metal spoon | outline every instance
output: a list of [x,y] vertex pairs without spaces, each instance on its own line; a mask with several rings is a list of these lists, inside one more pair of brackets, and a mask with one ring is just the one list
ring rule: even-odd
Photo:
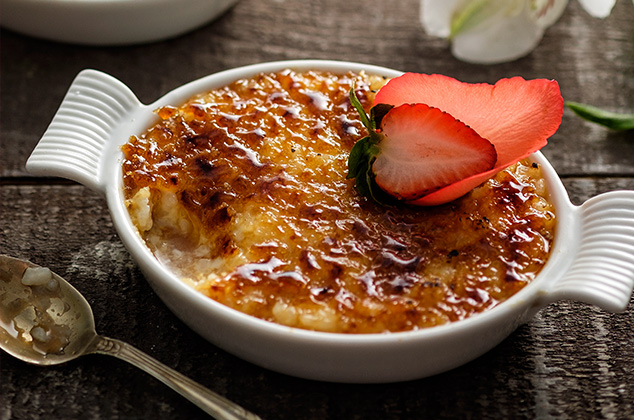
[[83,296],[66,281],[46,268],[8,256],[0,255],[0,348],[21,360],[38,365],[53,365],[72,360],[82,355],[94,353],[111,355],[133,364],[161,381],[217,419],[235,420],[244,419],[255,420],[259,417],[166,366],[132,346],[121,341],[100,336],[96,333],[92,310]]

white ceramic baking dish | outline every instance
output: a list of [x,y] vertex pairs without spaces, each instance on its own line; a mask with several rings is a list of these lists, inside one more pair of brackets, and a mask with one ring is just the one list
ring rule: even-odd
[[634,286],[634,191],[611,192],[592,198],[581,206],[572,205],[554,169],[540,152],[530,157],[542,166],[558,218],[554,247],[549,261],[535,280],[511,298],[493,309],[459,322],[417,331],[380,334],[356,335],[316,332],[286,327],[254,318],[222,305],[193,290],[165,269],[153,256],[132,225],[123,201],[120,146],[133,134],[140,134],[157,121],[154,110],[163,105],[179,105],[193,95],[262,72],[279,71],[288,68],[299,70],[364,71],[389,77],[399,76],[400,72],[375,66],[344,62],[304,60],[260,64],[220,72],[182,86],[149,105],[142,105],[128,87],[111,76],[94,70],[84,70],[74,80],[52,122],[27,162],[27,170],[34,175],[57,176],[74,180],[104,195],[119,235],[155,291],[171,310],[189,326],[211,342],[233,354],[266,368],[296,376],[327,381],[369,383],[409,380],[439,373],[459,366],[477,357],[497,345],[515,329],[551,302],[563,299],[583,301],[613,312],[625,310]]

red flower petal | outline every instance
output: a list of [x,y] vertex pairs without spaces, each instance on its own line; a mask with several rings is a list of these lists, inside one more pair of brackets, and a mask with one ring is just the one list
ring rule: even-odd
[[498,158],[494,169],[465,179],[435,192],[418,200],[413,204],[432,205],[447,202],[464,194],[484,181],[497,172],[538,150],[547,144],[547,140],[559,127],[563,113],[563,102],[557,82],[544,79],[528,80],[518,77],[498,81],[495,85],[485,84],[468,84],[446,76],[407,73],[388,82],[376,95],[375,104],[383,103],[397,106],[407,103],[421,103],[441,109],[469,126],[495,146]]

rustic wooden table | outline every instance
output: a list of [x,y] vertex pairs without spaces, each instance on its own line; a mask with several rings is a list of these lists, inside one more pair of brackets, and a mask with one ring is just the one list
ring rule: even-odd
[[[146,103],[183,83],[228,68],[265,61],[305,58],[350,60],[391,67],[399,70],[447,74],[465,81],[488,81],[514,75],[558,79],[565,99],[589,103],[622,112],[634,112],[634,7],[629,1],[619,0],[610,18],[601,20],[592,18],[572,1],[561,20],[548,30],[541,44],[530,56],[511,63],[492,66],[469,65],[453,59],[444,41],[426,36],[418,21],[418,0],[397,1],[363,0],[348,1],[244,0],[213,23],[177,39],[146,45],[125,47],[85,47],[52,43],[1,30],[0,252],[25,258],[49,267],[72,282],[93,306],[99,332],[128,342],[267,419],[561,418],[634,419],[634,303],[623,314],[610,314],[585,304],[562,302],[549,306],[488,354],[451,372],[411,382],[380,385],[353,385],[321,383],[284,376],[244,362],[206,342],[181,323],[154,294],[116,236],[103,198],[82,186],[62,180],[33,178],[24,171],[24,162],[45,129],[73,78],[83,68],[101,69],[124,81]],[[104,356],[89,356],[61,366],[45,368],[28,365],[2,353],[0,357],[0,419],[104,419],[137,418],[193,419],[206,417],[201,411],[157,381],[124,362]],[[634,189],[634,132],[616,133],[582,121],[566,110],[561,128],[543,151],[560,174],[576,205],[598,193],[616,189]]]

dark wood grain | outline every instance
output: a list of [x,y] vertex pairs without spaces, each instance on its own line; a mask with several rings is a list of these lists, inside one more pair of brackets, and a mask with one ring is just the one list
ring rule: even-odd
[[[314,382],[273,373],[243,361],[211,345],[183,325],[156,297],[117,237],[103,198],[82,186],[61,180],[31,178],[24,170],[24,162],[46,128],[74,76],[85,67],[108,72],[128,84],[143,102],[150,102],[183,83],[223,69],[264,61],[305,58],[348,60],[387,66],[405,71],[438,72],[467,81],[493,81],[507,76],[544,77],[558,79],[565,99],[594,104],[616,111],[634,113],[634,7],[629,1],[618,1],[612,16],[604,20],[593,19],[572,1],[561,20],[548,30],[542,44],[530,55],[515,62],[492,66],[469,65],[453,59],[445,41],[426,36],[418,21],[418,0],[388,2],[376,0],[264,1],[244,0],[215,22],[184,36],[159,43],[126,47],[81,47],[38,40],[4,30],[0,34],[0,251],[45,265],[71,281],[85,295],[93,307],[99,332],[128,342],[267,419],[436,419],[577,418],[634,419],[634,300],[623,314],[610,314],[590,306],[573,302],[559,302],[548,307],[489,353],[458,369],[430,378],[405,383],[378,385],[349,385]],[[128,364],[105,356],[89,356],[61,366],[45,368],[27,365],[0,352],[0,419],[117,419],[140,418],[182,419],[205,418],[202,412],[158,382]],[[616,133],[584,122],[566,111],[561,128],[543,151],[561,175],[574,203],[578,204],[599,193],[617,189],[634,189],[634,132]]]
[[[503,418],[511,414],[524,418],[534,418],[548,413],[580,418],[600,418],[607,413],[624,419],[634,414],[634,356],[633,301],[625,314],[610,314],[580,303],[563,302],[552,305],[496,348],[479,359],[453,371],[434,377],[402,384],[358,385],[327,384],[288,377],[261,369],[219,350],[193,333],[168,311],[154,294],[117,238],[101,197],[79,185],[5,186],[1,189],[0,214],[12,216],[0,218],[0,249],[48,266],[71,282],[83,293],[94,308],[96,324],[100,333],[127,341],[204,384],[268,418],[343,418],[416,418],[424,414],[436,418],[452,418],[459,413],[472,418]],[[8,418],[31,418],[32,413],[40,413],[45,418],[97,418],[97,413],[106,418],[153,417],[176,419],[202,418],[202,413],[160,384],[131,366],[105,356],[90,356],[58,367],[42,368],[28,365],[0,353],[2,415]],[[566,183],[574,201],[580,202],[611,187],[634,189],[634,178],[596,180],[568,179]]]

